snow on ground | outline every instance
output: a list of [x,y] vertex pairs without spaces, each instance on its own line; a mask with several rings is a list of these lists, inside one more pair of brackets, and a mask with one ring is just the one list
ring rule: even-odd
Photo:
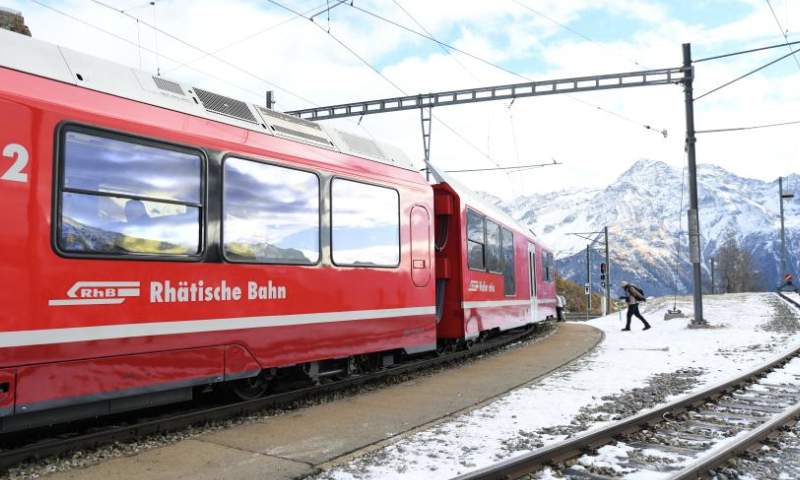
[[[665,402],[692,390],[723,381],[760,365],[782,352],[800,344],[800,313],[772,293],[704,296],[704,316],[714,328],[704,329],[687,329],[688,319],[662,320],[666,311],[673,306],[672,299],[654,299],[642,305],[642,312],[654,327],[648,331],[641,331],[642,324],[634,318],[631,332],[621,332],[625,320],[616,314],[588,322],[606,333],[606,338],[593,353],[541,381],[508,393],[492,403],[420,432],[319,475],[319,480],[449,478],[564,439],[573,434],[618,420],[623,415],[596,413],[615,399],[638,399],[630,394],[650,385],[649,396],[656,390],[666,390],[655,402]],[[681,297],[676,304],[684,313],[691,314],[691,298]]]

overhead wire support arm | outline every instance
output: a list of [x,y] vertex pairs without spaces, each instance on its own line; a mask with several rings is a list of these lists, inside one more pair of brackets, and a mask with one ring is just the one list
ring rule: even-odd
[[425,166],[426,180],[430,181],[430,170],[429,166],[430,160],[430,144],[431,138],[432,116],[432,109],[429,107],[420,109],[422,133]]
[[468,169],[450,170],[446,170],[447,173],[468,173],[475,172],[498,171],[503,171],[512,170],[517,171],[536,168],[541,168],[556,165],[562,165],[562,163],[554,162],[549,163],[535,164],[520,165],[507,167],[494,167],[484,168]]
[[519,83],[496,86],[473,88],[389,98],[296,110],[285,112],[303,119],[314,121],[434,107],[549,95],[625,88],[643,86],[678,84],[683,82],[685,67],[678,67],[639,71]]

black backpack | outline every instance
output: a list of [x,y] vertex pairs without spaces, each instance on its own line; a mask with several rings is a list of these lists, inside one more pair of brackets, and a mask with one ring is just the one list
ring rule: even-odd
[[646,301],[646,297],[643,290],[641,288],[632,285],[633,288],[637,291],[640,296],[641,294],[642,300],[640,301]]

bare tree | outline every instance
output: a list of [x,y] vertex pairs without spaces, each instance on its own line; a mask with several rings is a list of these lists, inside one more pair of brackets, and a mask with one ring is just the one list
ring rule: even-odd
[[715,253],[717,268],[716,282],[718,292],[733,293],[762,290],[762,284],[761,273],[757,271],[752,253],[742,248],[736,237],[736,233],[733,229],[729,229],[725,232],[721,244]]

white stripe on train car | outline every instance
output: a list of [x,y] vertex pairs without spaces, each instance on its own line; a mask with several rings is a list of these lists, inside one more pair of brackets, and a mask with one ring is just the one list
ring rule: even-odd
[[151,336],[212,332],[260,328],[304,325],[427,315],[435,314],[435,306],[392,309],[369,310],[251,317],[131,324],[21,331],[0,333],[0,348],[42,345]]
[[[491,301],[476,301],[462,302],[462,308],[483,308],[509,306],[530,306],[532,302],[528,299],[524,300],[513,300]],[[535,303],[540,304],[555,303],[555,299],[537,299]]]
[[504,300],[500,301],[476,301],[462,302],[462,308],[485,308],[489,307],[512,306],[530,306],[531,303],[530,300]]

